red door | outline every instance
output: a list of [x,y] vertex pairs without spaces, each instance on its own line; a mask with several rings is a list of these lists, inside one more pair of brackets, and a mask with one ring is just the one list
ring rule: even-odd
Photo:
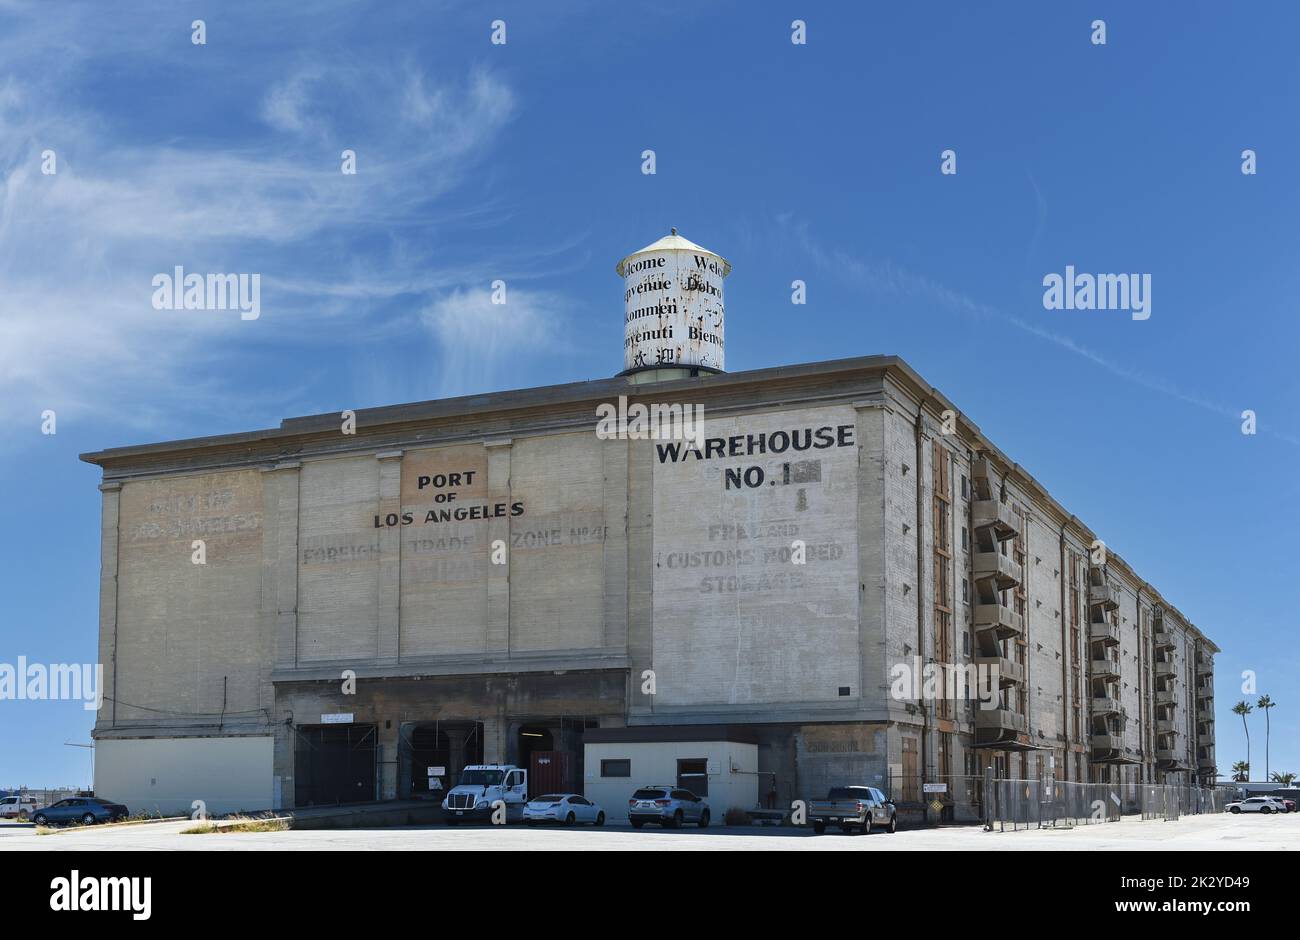
[[549,793],[561,793],[576,792],[573,787],[571,753],[566,751],[534,751],[530,758],[528,792],[530,797],[538,796]]

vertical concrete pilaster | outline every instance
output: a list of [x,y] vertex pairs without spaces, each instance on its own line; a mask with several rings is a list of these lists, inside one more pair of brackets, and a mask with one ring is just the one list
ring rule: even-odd
[[626,649],[628,631],[628,442],[623,440],[609,440],[602,443],[603,472],[603,523],[606,529],[602,559],[604,592],[603,619],[604,623],[603,644],[606,649]]
[[628,701],[628,714],[653,714],[654,698],[641,693],[641,672],[653,668],[653,583],[654,561],[653,532],[653,449],[648,441],[628,441],[627,504],[627,643],[630,678]]
[[298,644],[297,640],[299,495],[300,462],[290,460],[265,469],[263,483],[264,517],[264,555],[263,568],[266,578],[263,596],[263,613],[274,622],[274,664],[278,667],[293,667],[297,664]]
[[[935,655],[934,597],[935,593],[933,560],[934,546],[934,523],[932,517],[934,486],[933,436],[925,409],[920,407],[920,425],[919,450],[914,442],[913,449],[916,459],[916,547],[919,564],[913,573],[917,594],[912,606],[920,625],[918,654],[923,664],[932,663]],[[936,772],[939,735],[935,700],[921,702],[925,725],[918,770],[927,779]]]
[[294,771],[296,740],[296,733],[293,727],[281,721],[275,721],[271,727],[274,738],[273,751],[273,789],[277,780],[279,787],[279,804],[274,808],[292,808],[296,805]]
[[[262,617],[271,628],[272,668],[293,668],[298,662],[298,589],[300,461],[285,461],[263,469],[263,580]],[[270,708],[273,743],[273,795],[278,790],[278,801],[274,808],[292,808],[294,804],[294,778],[295,736],[293,730],[282,722],[276,710],[275,689],[268,676],[266,698]]]
[[[395,663],[399,660],[400,638],[401,548],[403,527],[399,525],[380,528],[378,537],[380,549],[378,570],[376,660],[380,663]],[[377,452],[379,480],[379,514],[401,513],[401,449]]]
[[381,720],[377,722],[376,732],[379,746],[377,757],[379,761],[379,797],[383,800],[398,799],[398,790],[400,721],[391,722],[391,727],[387,727],[385,721]]
[[[508,511],[505,516],[493,518],[487,521],[488,557],[486,581],[487,603],[486,648],[488,654],[509,654],[511,646],[510,627],[510,540],[512,517]],[[512,443],[509,438],[484,441],[487,457],[487,505],[503,503],[509,506],[511,502],[511,477]],[[493,564],[494,545],[499,543],[505,546],[507,564]]]
[[887,588],[884,553],[885,498],[884,481],[885,468],[883,406],[881,401],[854,401],[856,416],[855,439],[858,445],[857,500],[858,588],[859,678],[857,697],[866,706],[888,700],[888,678],[885,592]]
[[102,494],[101,515],[101,558],[98,662],[102,666],[101,691],[103,703],[96,720],[96,727],[111,726],[116,722],[116,693],[118,614],[119,515],[121,482],[105,482],[99,488]]
[[507,720],[499,714],[493,714],[485,717],[483,724],[483,763],[504,763],[507,759],[506,751],[508,738],[507,729]]

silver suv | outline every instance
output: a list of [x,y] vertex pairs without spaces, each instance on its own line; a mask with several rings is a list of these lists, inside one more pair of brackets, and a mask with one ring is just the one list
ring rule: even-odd
[[687,790],[665,786],[648,786],[636,790],[628,802],[628,816],[632,826],[639,829],[647,822],[657,823],[665,828],[676,828],[687,822],[696,822],[700,828],[707,827],[711,818],[707,801]]

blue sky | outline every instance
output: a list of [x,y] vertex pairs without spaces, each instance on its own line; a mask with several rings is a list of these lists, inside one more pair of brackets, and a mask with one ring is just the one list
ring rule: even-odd
[[[731,371],[876,352],[902,355],[1224,648],[1217,662],[1219,769],[1246,755],[1240,720],[1229,713],[1243,669],[1274,699],[1271,769],[1300,771],[1300,652],[1293,639],[1296,603],[1297,339],[1293,284],[1300,212],[1295,5],[1065,3],[828,4],[811,2],[371,3],[30,3],[0,0],[0,588],[0,661],[93,662],[98,621],[98,472],[75,455],[104,447],[267,427],[293,415],[607,376],[621,369],[621,293],[614,263],[673,227],[730,259],[727,365]],[[92,716],[75,703],[0,703],[0,786],[84,783],[90,760],[63,741],[88,741]],[[174,268],[262,273],[262,316],[152,309],[151,277]],[[1043,276],[1069,265],[1081,271],[1151,273],[1152,315],[1043,309]],[[1264,720],[1251,716],[1255,777],[1262,776]],[[807,306],[790,306],[791,280],[807,281]],[[509,284],[508,306],[488,302],[493,279]],[[489,44],[491,19],[507,21],[507,45]],[[957,175],[939,174],[941,150],[957,151]],[[358,174],[339,173],[341,150],[357,151]],[[790,22],[807,20],[808,44],[791,45]],[[1259,433],[1241,434],[1241,410],[1258,412]],[[1258,152],[1258,175],[1240,173],[1244,148]],[[39,433],[44,409],[57,411],[57,435]],[[1107,45],[1088,41],[1095,18],[1107,21]],[[191,44],[192,19],[206,20],[207,45]],[[57,152],[58,174],[39,172],[44,149]],[[657,174],[642,175],[640,153],[656,150]]]

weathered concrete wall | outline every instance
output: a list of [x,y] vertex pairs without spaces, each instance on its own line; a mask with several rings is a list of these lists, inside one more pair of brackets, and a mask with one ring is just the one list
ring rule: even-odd
[[849,784],[875,786],[888,789],[888,755],[887,746],[888,728],[887,724],[848,723],[835,725],[805,725],[795,733],[798,794],[803,799],[822,799],[831,787]]
[[1176,702],[1174,720],[1180,731],[1175,742],[1175,750],[1187,766],[1193,768],[1197,766],[1196,736],[1197,730],[1195,721],[1196,709],[1195,641],[1188,632],[1185,622],[1173,611],[1165,611],[1164,618],[1165,626],[1173,634],[1176,645],[1173,656],[1178,678],[1174,686]]
[[[605,521],[605,443],[588,433],[551,435],[520,440],[421,449],[354,458],[305,461],[301,473],[298,663],[416,662],[440,656],[599,649],[605,646],[604,554],[610,530]],[[621,512],[616,539],[623,539]]]
[[888,475],[886,452],[886,413],[883,398],[855,402],[858,458],[857,526],[858,540],[857,586],[859,597],[859,616],[858,620],[860,669],[858,682],[863,708],[878,710],[878,717],[886,716],[891,705],[888,695],[890,662],[887,635],[887,565],[891,556],[891,543],[885,536]]
[[[116,675],[106,674],[111,700],[99,714],[99,726],[135,724],[166,725],[180,721],[218,723],[223,710],[237,722],[250,710],[268,706],[263,681],[269,663],[261,623],[261,584],[263,504],[262,475],[255,470],[175,477],[125,483],[117,497],[119,507],[115,622],[104,652],[115,642]],[[203,541],[206,563],[196,565],[194,541]]]
[[299,517],[298,634],[297,659],[299,663],[355,663],[373,659],[378,654],[381,532],[373,526],[373,517],[379,509],[380,463],[371,455],[357,457],[304,461],[300,473]]
[[490,491],[508,487],[508,478],[499,482],[489,479],[488,452],[481,444],[406,451],[401,458],[401,511],[410,515],[414,522],[400,527],[400,655],[403,660],[446,654],[483,653],[488,647],[488,579],[490,567],[489,520],[426,522],[430,511],[487,503]]
[[[1063,615],[1066,628],[1066,643],[1070,659],[1067,665],[1070,677],[1068,695],[1071,708],[1067,734],[1071,743],[1072,756],[1068,763],[1069,779],[1075,781],[1087,781],[1090,749],[1091,708],[1090,645],[1087,625],[1088,613],[1086,600],[1087,558],[1088,544],[1067,530],[1065,534],[1065,553],[1063,575],[1065,582],[1065,605]],[[1075,677],[1074,668],[1077,663],[1078,669],[1077,687],[1078,698],[1075,700]]]
[[[604,554],[608,528],[604,506],[604,443],[591,432],[522,439],[513,443],[510,458],[510,492],[512,500],[523,502],[524,513],[510,521],[510,649],[523,652],[595,649],[605,645]],[[614,517],[614,525],[621,529],[623,519]]]
[[[654,664],[660,705],[818,703],[861,694],[858,626],[857,487],[856,412],[849,407],[774,412],[705,421],[705,437],[726,439],[729,453],[705,459],[657,459],[654,465]],[[806,564],[792,563],[795,542],[805,545]]]
[[[918,506],[927,507],[932,494],[927,476],[929,438],[923,421],[920,462],[918,466],[916,403],[895,395],[882,413],[883,426],[884,510],[883,530],[884,556],[884,615],[883,632],[886,680],[895,667],[911,668],[916,660],[925,663],[932,654],[932,604],[925,599],[932,588],[932,575],[925,552],[932,551],[933,542],[925,537],[927,511],[920,512],[921,539],[918,545]],[[889,718],[905,726],[904,736],[919,743],[923,703],[889,697]],[[887,770],[897,776],[902,774],[901,735],[890,735]],[[923,561],[918,572],[918,558]]]
[[143,812],[160,815],[194,815],[194,801],[201,801],[208,815],[272,809],[272,737],[266,736],[106,739],[97,744],[95,775],[95,794],[126,805],[133,814]]
[[1064,710],[1066,702],[1066,679],[1063,672],[1069,665],[1062,633],[1060,546],[1059,530],[1032,503],[1028,495],[1017,490],[1014,501],[1026,522],[1024,528],[1027,538],[1024,550],[1027,692],[1030,739],[1035,745],[1052,749],[1032,755],[1029,772],[1035,775],[1065,760],[1066,736]]

